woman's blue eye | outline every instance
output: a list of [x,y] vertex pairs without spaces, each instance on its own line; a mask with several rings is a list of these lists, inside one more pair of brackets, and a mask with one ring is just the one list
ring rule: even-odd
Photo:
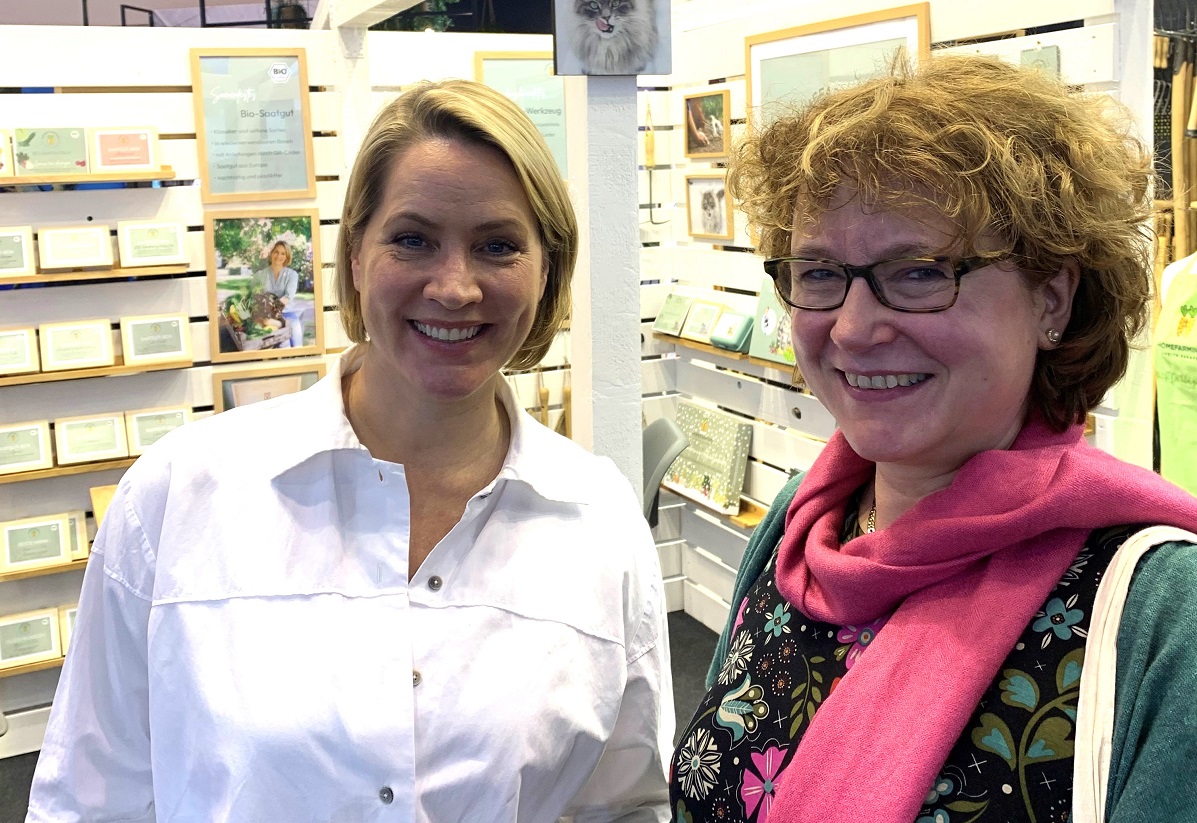
[[508,241],[496,240],[487,242],[484,247],[487,252],[491,254],[508,254],[517,250],[515,246]]
[[424,239],[417,235],[405,234],[395,238],[394,243],[399,246],[412,249],[419,248],[424,245]]

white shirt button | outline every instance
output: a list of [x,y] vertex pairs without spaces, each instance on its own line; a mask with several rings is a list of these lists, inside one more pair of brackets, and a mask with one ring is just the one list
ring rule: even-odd
[[412,679],[413,687],[419,686],[422,680],[422,676],[418,670],[413,670]]
[[433,591],[439,591],[443,585],[443,581],[441,577],[437,576],[431,576],[428,581],[428,587]]
[[379,792],[379,798],[382,803],[389,804],[393,801],[394,797],[393,790],[387,786],[383,786]]

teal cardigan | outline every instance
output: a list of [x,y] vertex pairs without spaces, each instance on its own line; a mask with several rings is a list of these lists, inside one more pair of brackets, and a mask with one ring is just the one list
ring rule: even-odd
[[[1107,823],[1194,823],[1197,819],[1197,781],[1191,774],[1197,759],[1197,544],[1169,543],[1151,551],[1138,563],[1127,598],[1118,635],[1115,715],[1106,814]],[[706,678],[707,689],[712,687],[728,652],[730,637],[741,603],[768,562],[784,530],[785,515],[801,481],[801,473],[785,484],[747,545],[734,585],[730,611]]]

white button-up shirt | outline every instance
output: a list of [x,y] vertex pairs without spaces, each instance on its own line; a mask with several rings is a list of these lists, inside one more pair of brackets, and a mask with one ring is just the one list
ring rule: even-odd
[[499,393],[512,422],[510,449],[498,478],[470,500],[461,519],[408,581],[409,498],[403,466],[373,459],[345,417],[339,368],[309,390],[224,413],[179,429],[145,454],[124,476],[97,538],[83,585],[78,624],[58,688],[31,793],[29,821],[435,821],[551,821],[566,815],[588,820],[665,820],[673,717],[662,582],[654,545],[633,492],[614,466],[542,427],[519,407],[506,384]]

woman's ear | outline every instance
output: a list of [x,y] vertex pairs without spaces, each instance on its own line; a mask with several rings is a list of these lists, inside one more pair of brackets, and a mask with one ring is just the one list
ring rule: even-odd
[[1058,344],[1070,321],[1074,297],[1080,280],[1080,269],[1074,258],[1067,258],[1054,276],[1039,287],[1041,306],[1040,329],[1040,348],[1045,349],[1053,348]]

